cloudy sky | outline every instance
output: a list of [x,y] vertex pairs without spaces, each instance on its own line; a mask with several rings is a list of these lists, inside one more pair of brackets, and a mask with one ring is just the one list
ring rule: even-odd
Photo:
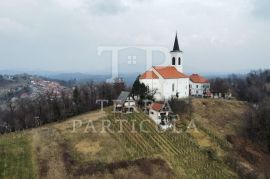
[[[270,0],[264,0],[134,0],[0,0],[0,70],[9,69],[42,70],[63,72],[108,73],[111,68],[111,55],[108,51],[98,55],[97,51],[98,47],[107,46],[143,46],[172,48],[175,32],[178,31],[180,47],[184,52],[183,56],[184,62],[184,71],[191,72],[216,73],[221,72],[243,72],[251,69],[270,68]],[[143,53],[132,51],[123,53],[122,58],[127,60],[129,55],[141,57]],[[157,63],[162,61],[162,54],[155,54],[153,60]],[[131,71],[136,69],[133,67]]]

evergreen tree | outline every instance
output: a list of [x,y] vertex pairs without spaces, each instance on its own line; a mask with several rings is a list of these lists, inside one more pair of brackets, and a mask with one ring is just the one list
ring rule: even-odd
[[148,87],[144,84],[139,81],[140,76],[138,76],[135,81],[132,87],[132,91],[131,92],[134,99],[134,96],[138,96],[140,100],[140,102],[141,102],[146,99],[153,100],[154,100],[155,89],[154,91],[150,91]]

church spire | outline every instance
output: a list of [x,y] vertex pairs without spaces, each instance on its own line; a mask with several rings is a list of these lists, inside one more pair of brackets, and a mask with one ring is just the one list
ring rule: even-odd
[[174,43],[173,50],[170,52],[182,52],[179,47],[177,35],[177,31],[176,34]]
[[170,52],[172,57],[171,66],[174,66],[179,72],[183,72],[183,64],[182,55],[181,51],[182,52],[179,47],[177,33],[176,31],[175,41],[174,42],[173,50]]

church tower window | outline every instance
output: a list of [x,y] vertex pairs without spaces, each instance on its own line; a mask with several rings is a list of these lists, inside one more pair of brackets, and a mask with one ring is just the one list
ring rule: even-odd
[[181,58],[179,56],[178,61],[178,65],[181,65]]
[[172,60],[172,65],[175,65],[176,61],[175,63],[175,57],[173,57]]

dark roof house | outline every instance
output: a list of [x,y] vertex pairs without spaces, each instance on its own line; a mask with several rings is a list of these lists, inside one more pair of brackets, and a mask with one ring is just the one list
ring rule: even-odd
[[130,92],[126,91],[122,91],[119,96],[117,100],[117,102],[121,104],[122,105],[123,105],[129,96],[130,94]]

